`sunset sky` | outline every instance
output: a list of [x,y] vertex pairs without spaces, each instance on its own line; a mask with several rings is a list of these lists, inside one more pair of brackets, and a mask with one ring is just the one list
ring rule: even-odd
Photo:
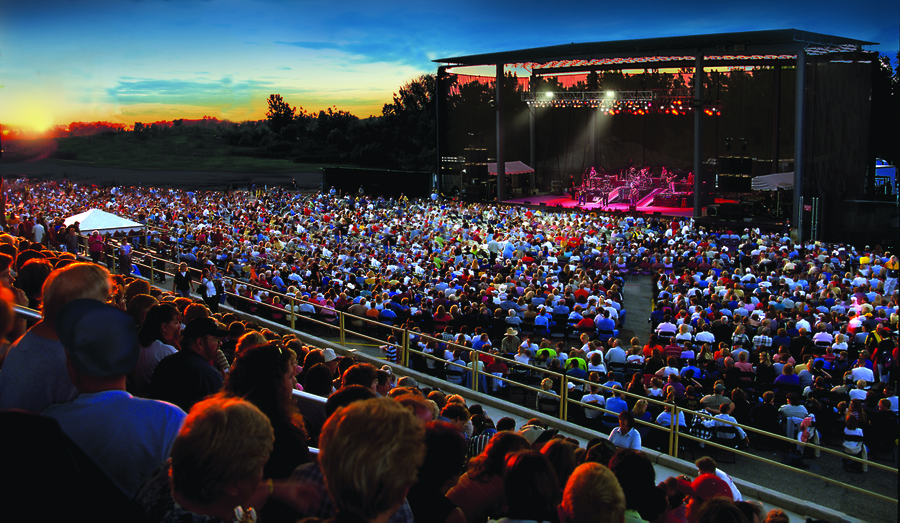
[[126,124],[208,116],[237,121],[263,119],[269,93],[280,93],[290,103],[311,111],[333,106],[361,117],[377,114],[399,86],[421,74],[436,72],[436,58],[566,43],[754,30],[794,28],[881,43],[870,48],[890,55],[895,61],[900,42],[900,2],[894,0],[847,2],[805,0],[738,2],[664,2],[536,1],[374,2],[370,1],[188,0],[0,0],[0,124],[42,129],[75,121],[107,120]]

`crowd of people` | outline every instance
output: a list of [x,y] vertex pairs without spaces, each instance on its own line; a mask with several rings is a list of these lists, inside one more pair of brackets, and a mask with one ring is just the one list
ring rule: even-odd
[[[0,322],[8,341],[0,350],[0,407],[50,416],[109,476],[120,491],[159,522],[198,516],[228,521],[237,505],[261,509],[264,520],[307,516],[322,518],[405,521],[424,510],[424,520],[512,520],[583,521],[592,503],[602,503],[610,521],[675,517],[703,521],[703,510],[685,513],[685,500],[705,501],[707,491],[725,493],[712,477],[691,485],[674,477],[656,487],[639,450],[652,439],[636,420],[688,426],[691,420],[637,398],[643,396],[715,415],[703,425],[714,433],[732,420],[808,437],[810,413],[824,420],[834,411],[846,434],[845,450],[850,454],[892,418],[896,434],[897,258],[887,253],[819,243],[798,246],[781,234],[705,230],[688,220],[609,214],[564,214],[490,205],[281,191],[215,193],[146,188],[110,188],[22,180],[8,187],[8,234],[0,235]],[[585,405],[582,422],[610,436],[588,449],[555,437],[535,420],[516,432],[473,413],[464,400],[399,382],[389,366],[381,369],[303,343],[218,308],[229,301],[238,309],[261,313],[296,305],[296,311],[334,319],[339,311],[410,329],[421,352],[434,356],[417,362],[424,371],[453,380],[440,360],[509,377],[517,362],[547,368],[543,400],[558,398],[561,374],[587,381],[567,391]],[[621,341],[627,275],[645,272],[655,292],[647,340]],[[104,236],[64,223],[64,217],[95,206],[147,223],[145,232],[116,238],[115,250]],[[156,287],[134,273],[147,271],[140,258],[148,251],[169,262],[175,278]],[[290,392],[298,387],[329,400],[323,412],[299,413]],[[704,510],[732,511],[736,521],[763,517],[751,507],[735,507],[733,492],[728,504],[704,503]],[[381,492],[362,492],[379,478],[352,479],[346,475],[392,470],[393,486]],[[41,319],[30,327],[12,313],[13,303],[41,310]],[[635,493],[659,490],[659,511],[644,514]],[[247,431],[245,447],[226,442],[200,450],[201,441]],[[581,334],[574,346],[549,340],[560,329]],[[113,276],[97,262],[128,269]],[[120,433],[120,419],[143,418]],[[375,456],[386,461],[383,468],[363,464]],[[386,357],[397,363],[395,345],[386,345]],[[585,494],[600,487],[609,497]],[[493,506],[465,506],[479,499]],[[605,447],[606,460],[591,457]],[[314,461],[307,448],[321,449]]]

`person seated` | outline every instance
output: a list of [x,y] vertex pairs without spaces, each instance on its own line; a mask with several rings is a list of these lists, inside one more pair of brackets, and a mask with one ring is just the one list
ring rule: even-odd
[[[387,521],[405,502],[406,494],[416,481],[417,473],[424,461],[426,453],[425,428],[411,411],[392,399],[379,398],[353,402],[345,407],[338,408],[325,424],[320,437],[320,452],[318,462],[339,521]],[[306,522],[326,521],[318,518],[306,518]],[[366,438],[360,438],[359,434],[367,434]]]
[[504,477],[504,491],[507,506],[505,516],[501,521],[533,520],[540,521],[550,521],[556,518],[560,497],[560,491],[558,478],[548,458],[539,452],[531,450],[509,454],[506,459],[506,471]]
[[775,407],[774,402],[776,397],[774,392],[770,391],[766,391],[762,396],[763,401],[751,409],[750,416],[753,426],[761,430],[772,433],[778,433],[779,421],[779,412]]
[[317,503],[318,493],[304,484],[287,481],[263,481],[263,468],[269,457],[274,439],[273,430],[266,415],[248,401],[217,394],[195,404],[173,444],[170,461],[158,469],[141,487],[134,499],[145,510],[149,522],[187,521],[240,520],[248,513],[255,517],[255,508],[262,508],[270,498],[285,502],[304,513]]
[[[657,416],[656,421],[657,424],[664,427],[671,427],[672,419],[672,412],[673,408],[671,404],[667,404],[664,408],[664,411]],[[677,421],[680,428],[685,429],[686,427],[686,422],[683,410],[679,409],[678,414],[678,419]]]
[[783,419],[792,418],[804,418],[809,415],[808,411],[804,405],[802,397],[793,393],[789,393],[786,397],[788,403],[780,407],[778,411],[779,417]]
[[850,399],[854,399],[865,400],[867,396],[867,390],[866,390],[868,386],[867,381],[863,379],[856,380],[856,388],[849,391]]
[[782,370],[782,374],[777,377],[776,378],[774,383],[777,385],[779,384],[795,386],[800,387],[800,380],[798,376],[793,372],[793,365],[789,363],[785,364]]
[[70,402],[54,404],[43,411],[43,415],[58,420],[63,431],[131,498],[148,477],[165,462],[186,416],[181,409],[168,403],[133,397],[125,391],[126,377],[138,362],[140,350],[136,326],[130,316],[116,308],[92,299],[78,299],[70,302],[60,309],[56,321],[56,331],[65,349],[69,374],[80,394]]
[[638,430],[634,428],[634,417],[630,411],[625,410],[618,414],[618,418],[619,426],[613,429],[609,436],[609,440],[619,448],[626,448],[634,450],[641,450],[641,436]]
[[714,394],[708,395],[701,399],[700,404],[706,411],[712,414],[719,414],[721,405],[732,403],[730,399],[724,396],[725,386],[723,382],[717,381],[714,387]]
[[[741,439],[745,444],[749,444],[749,438],[744,430],[740,427],[736,425],[732,425],[732,423],[737,423],[737,419],[730,415],[734,404],[729,403],[721,405],[720,409],[720,413],[716,415],[713,419],[708,419],[702,422],[705,427],[714,429],[714,436],[718,439],[736,443]],[[735,432],[733,433],[718,430],[718,428],[723,426],[734,427]]]
[[466,519],[462,510],[445,495],[457,483],[466,460],[467,448],[465,440],[454,425],[441,421],[433,421],[426,424],[425,429],[426,455],[418,473],[418,480],[409,490],[406,497],[416,520],[453,523],[465,523]]
[[870,415],[870,434],[872,443],[877,447],[890,449],[896,437],[898,426],[898,418],[897,414],[891,410],[891,401],[887,398],[882,398],[878,404],[878,410]]
[[310,461],[310,457],[307,445],[307,435],[303,421],[292,398],[293,383],[296,370],[296,356],[291,349],[283,349],[275,344],[267,344],[246,349],[238,355],[231,370],[226,379],[223,390],[230,396],[239,397],[251,402],[265,413],[273,427],[275,436],[274,444],[269,460],[264,468],[265,476],[271,478],[287,478],[297,466]]
[[576,468],[566,484],[558,513],[560,523],[617,523],[623,521],[626,508],[625,495],[615,475],[604,465],[597,463],[584,463]]
[[[863,459],[867,459],[868,448],[864,443],[864,433],[856,416],[846,416],[844,432],[844,440],[842,446],[845,453],[852,456],[857,456]],[[867,464],[862,464],[862,469],[864,473],[868,470]]]

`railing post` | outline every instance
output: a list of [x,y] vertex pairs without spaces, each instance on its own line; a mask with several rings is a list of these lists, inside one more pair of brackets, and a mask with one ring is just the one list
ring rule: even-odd
[[289,321],[291,330],[296,330],[295,323],[295,297],[291,296],[289,302],[290,308],[289,315],[290,319]]
[[673,403],[670,419],[669,435],[668,448],[668,453],[670,456],[677,457],[673,452],[676,430],[675,428],[678,423],[678,416],[675,405]]
[[345,316],[343,311],[338,311],[339,317],[339,337],[341,345],[345,345]]
[[475,360],[470,362],[472,366],[472,375],[473,379],[472,388],[473,391],[478,392],[478,388],[480,377],[479,367],[478,363],[480,362],[480,351],[473,351],[474,357],[475,355]]
[[152,287],[155,281],[154,268],[154,262],[153,258],[151,258],[149,264],[149,279],[151,287]]
[[563,374],[561,381],[561,392],[560,390],[561,402],[559,411],[560,419],[563,421],[567,420],[568,396],[568,380],[567,375]]
[[405,367],[409,367],[409,330],[405,328],[403,332],[403,339],[401,356],[400,363]]
[[671,424],[673,428],[670,438],[670,456],[677,458],[679,445],[678,438],[680,429],[679,416],[680,412],[678,407],[674,402],[672,410],[674,417]]

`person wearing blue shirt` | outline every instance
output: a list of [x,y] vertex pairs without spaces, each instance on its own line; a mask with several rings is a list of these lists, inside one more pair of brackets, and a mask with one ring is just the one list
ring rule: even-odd
[[610,429],[618,424],[618,413],[628,411],[628,406],[622,394],[620,385],[616,385],[613,396],[606,401],[606,410],[611,412],[604,413],[603,418],[603,425]]

